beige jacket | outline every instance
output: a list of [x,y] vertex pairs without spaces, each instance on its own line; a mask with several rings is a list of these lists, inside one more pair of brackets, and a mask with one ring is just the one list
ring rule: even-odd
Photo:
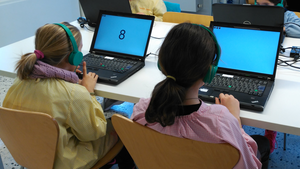
[[26,80],[21,81],[17,78],[9,90],[3,102],[3,107],[22,110],[36,111],[46,113],[55,118],[59,125],[59,134],[60,132],[54,167],[56,169],[77,169],[90,168],[101,158],[105,155],[112,146],[116,143],[118,138],[109,121],[106,121],[101,105],[97,101],[95,97],[90,95],[86,88],[80,85],[71,83],[58,79],[48,79]]
[[142,13],[147,15],[151,15],[155,16],[155,20],[158,21],[163,21],[163,15],[166,11],[166,7],[163,1],[161,0],[129,0],[131,7],[132,13]]

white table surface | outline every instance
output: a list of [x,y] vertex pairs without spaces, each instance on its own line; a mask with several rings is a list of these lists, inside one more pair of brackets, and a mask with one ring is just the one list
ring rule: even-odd
[[[257,112],[241,109],[241,115],[242,124],[291,134],[300,135],[300,103],[299,99],[300,95],[300,70],[294,68],[278,66],[274,89],[263,112]],[[165,78],[157,67],[157,56],[151,55],[147,57],[145,67],[117,86],[98,83],[95,88],[96,94],[103,97],[136,103],[141,98],[147,98],[151,96],[151,93],[155,85],[160,81]],[[16,77],[16,74],[14,70],[15,64],[22,54],[34,51],[34,36],[29,38],[28,38],[0,48],[0,75],[12,77]],[[156,37],[165,37],[168,32],[175,24],[163,22],[155,22],[151,36]],[[71,23],[79,28],[83,37],[83,47],[82,51],[84,55],[89,52],[93,32],[89,31],[85,28],[80,28],[76,21]],[[159,39],[151,38],[150,41],[147,53],[156,53],[164,39]],[[300,46],[300,39],[289,38],[285,38],[283,45],[285,47]],[[287,55],[290,50],[287,50]]]

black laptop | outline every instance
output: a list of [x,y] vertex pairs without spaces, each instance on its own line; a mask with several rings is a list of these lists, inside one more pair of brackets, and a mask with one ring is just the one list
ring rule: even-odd
[[252,5],[244,4],[246,5],[238,4],[222,4],[216,3],[212,5],[212,7],[213,17],[215,22],[221,22],[234,23],[252,25],[276,26],[280,26],[283,27],[284,23],[284,12],[285,12],[283,7],[275,6],[268,6]]
[[89,26],[96,27],[97,18],[98,16],[99,10],[103,10],[110,11],[128,13],[132,13],[131,10],[130,3],[129,5],[129,0],[80,0],[80,3],[81,5]]
[[[98,82],[104,82],[117,85],[145,66],[145,58],[154,20],[154,16],[142,15],[128,13],[124,13],[108,11],[99,11],[99,15],[90,49],[89,54],[85,55],[83,59],[87,64],[87,72],[94,72],[98,74],[99,78]],[[82,69],[82,63],[81,65],[81,71]]]
[[263,110],[274,86],[278,56],[282,31],[282,27],[258,26],[229,23],[211,22],[211,26],[221,48],[221,57],[219,63],[219,68],[215,77],[211,84],[206,84],[199,89],[199,97],[200,99],[214,102],[214,97],[218,97],[220,93],[226,93],[231,94],[239,100],[241,108],[259,111]]

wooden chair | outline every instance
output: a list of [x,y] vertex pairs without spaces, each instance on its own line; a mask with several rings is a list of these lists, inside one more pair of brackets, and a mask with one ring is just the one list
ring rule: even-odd
[[119,138],[119,140],[109,152],[94,165],[91,169],[98,169],[103,166],[109,162],[120,152],[124,145],[123,144],[121,140]]
[[0,137],[6,146],[17,163],[22,166],[27,168],[34,169],[52,169],[53,167],[58,139],[59,135],[59,128],[57,122],[50,115],[42,113],[26,111],[16,110],[0,107]]
[[197,14],[182,13],[174,12],[165,12],[163,16],[163,21],[166,22],[179,23],[188,22],[197,24],[201,24],[208,27],[210,26],[210,22],[213,21],[213,16]]
[[300,12],[297,12],[293,11],[296,15],[300,18]]
[[214,169],[219,168],[230,169],[235,166],[239,159],[239,151],[229,144],[218,144],[208,143],[182,138],[175,137],[159,133],[145,126],[139,124],[127,118],[117,114],[112,115],[112,122],[114,127],[139,169],[151,169],[155,168],[174,169],[197,168]]
[[246,3],[249,4],[250,4],[254,5],[255,1],[256,0],[246,0]]
[[[31,169],[52,169],[54,164],[56,149],[57,144],[59,136],[59,128],[56,120],[49,115],[44,113],[11,109],[0,107],[0,137],[15,160],[18,164],[24,167]],[[123,146],[122,140],[119,140],[113,148],[101,159],[91,168],[94,169],[98,169],[103,166],[109,162],[119,153]]]

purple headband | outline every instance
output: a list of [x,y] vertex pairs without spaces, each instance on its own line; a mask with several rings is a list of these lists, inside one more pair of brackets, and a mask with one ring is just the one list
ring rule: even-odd
[[34,52],[36,55],[38,60],[39,59],[43,59],[44,58],[44,54],[39,50],[35,50]]

